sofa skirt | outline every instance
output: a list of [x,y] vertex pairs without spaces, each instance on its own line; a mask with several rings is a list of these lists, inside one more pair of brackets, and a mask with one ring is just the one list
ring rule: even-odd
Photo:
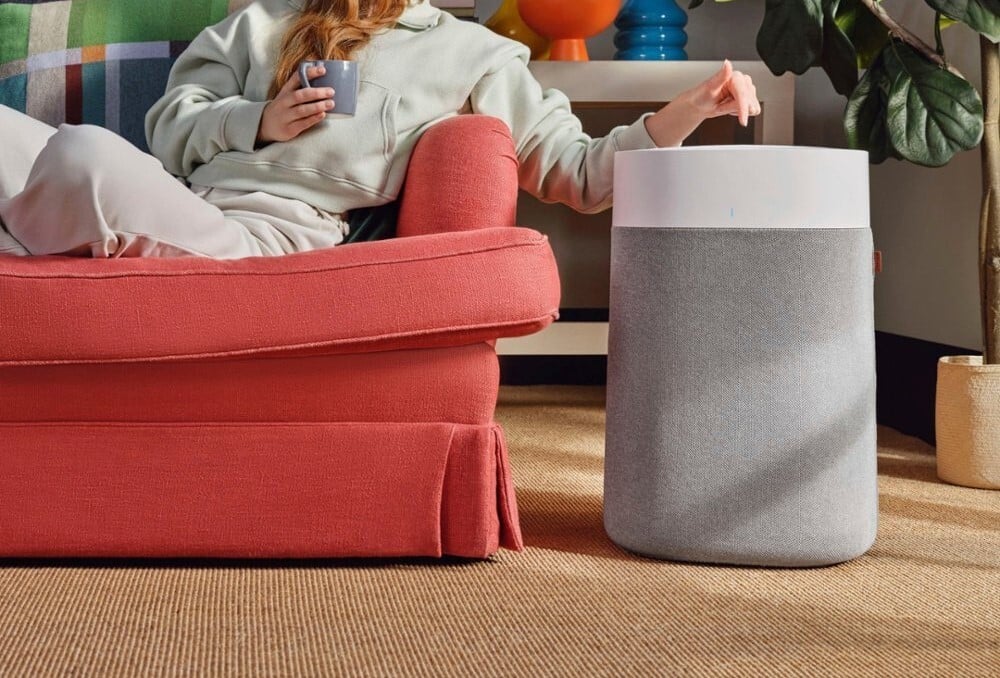
[[519,550],[523,547],[502,428],[494,423],[479,425],[432,422],[91,422],[0,422],[0,557],[131,557],[298,558],[432,556],[487,557],[502,547]]

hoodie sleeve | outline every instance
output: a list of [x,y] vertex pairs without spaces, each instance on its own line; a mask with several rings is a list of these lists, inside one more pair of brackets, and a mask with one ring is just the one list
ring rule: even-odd
[[646,113],[633,123],[613,128],[606,137],[592,138],[583,132],[581,122],[572,112],[567,96],[556,89],[543,90],[527,67],[528,53],[526,49],[480,79],[470,96],[473,112],[499,117],[510,126],[519,162],[519,181],[521,188],[545,202],[561,202],[580,212],[593,213],[606,209],[612,205],[614,152],[621,150],[637,150],[657,147],[645,127]]
[[203,30],[178,58],[170,72],[165,93],[149,110],[145,119],[146,137],[151,153],[159,159],[170,173],[184,177],[190,175],[197,166],[207,162],[218,153],[230,150],[253,152],[265,101],[252,101],[242,96],[250,62],[248,38],[241,34],[239,16],[233,15],[221,23]]

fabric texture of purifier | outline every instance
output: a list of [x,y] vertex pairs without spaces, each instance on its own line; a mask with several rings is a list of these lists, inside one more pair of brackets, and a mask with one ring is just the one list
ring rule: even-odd
[[872,238],[866,223],[857,228],[685,228],[629,227],[613,229],[605,477],[605,528],[615,543],[640,554],[676,560],[768,566],[816,566],[844,561],[864,553],[875,539],[877,516]]

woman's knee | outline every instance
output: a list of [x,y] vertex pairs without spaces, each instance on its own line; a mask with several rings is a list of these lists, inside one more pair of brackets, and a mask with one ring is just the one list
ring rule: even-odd
[[90,125],[72,125],[62,124],[50,138],[38,157],[35,170],[42,172],[49,178],[57,177],[60,185],[69,188],[94,184],[96,175],[106,176],[108,172],[123,165],[122,161],[126,155],[139,152],[130,143],[116,134],[98,126]]
[[56,130],[52,127],[6,106],[0,104],[0,147],[2,147],[2,159],[0,159],[0,199],[12,197],[23,190],[37,157]]
[[[101,127],[90,125],[62,125],[51,138],[36,162],[29,184],[34,184],[35,193],[59,191],[61,200],[71,204],[92,205],[92,209],[102,214],[121,213],[124,205],[132,203],[169,202],[163,195],[163,180],[166,173],[157,159],[141,151],[122,137]],[[178,182],[171,180],[170,187],[181,187]]]

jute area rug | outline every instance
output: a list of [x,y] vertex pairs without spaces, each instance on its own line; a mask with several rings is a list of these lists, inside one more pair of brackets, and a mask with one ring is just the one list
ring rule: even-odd
[[1000,494],[948,486],[936,480],[932,448],[888,429],[880,430],[880,532],[875,547],[865,557],[839,566],[805,570],[774,570],[690,565],[646,560],[617,549],[604,535],[601,520],[604,394],[599,388],[504,388],[498,416],[508,435],[528,549],[522,554],[503,552],[487,562],[427,561],[228,563],[0,562],[0,676],[215,675],[264,676],[332,675],[581,676],[852,676],[996,676],[1000,667]]

